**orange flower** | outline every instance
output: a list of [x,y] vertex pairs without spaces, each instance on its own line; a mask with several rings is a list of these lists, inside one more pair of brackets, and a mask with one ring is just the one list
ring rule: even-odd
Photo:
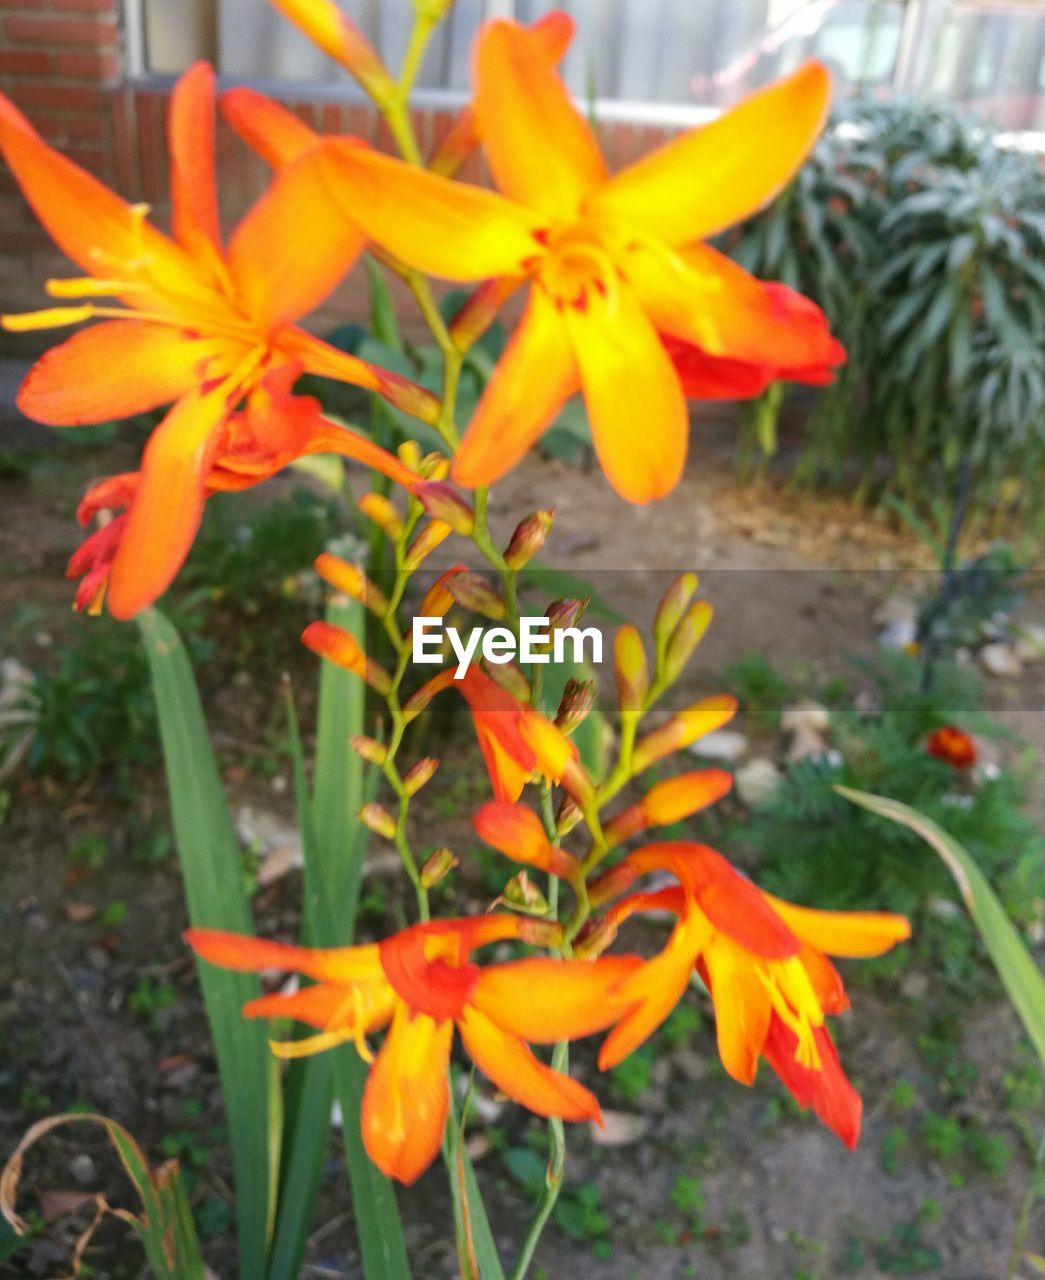
[[861,1102],[842,1072],[824,1017],[849,1008],[841,978],[826,956],[877,956],[911,935],[907,919],[894,914],[824,912],[796,906],[767,895],[739,873],[716,851],[698,844],[679,842],[649,845],[631,854],[591,886],[592,902],[604,902],[648,872],[668,871],[681,887],[625,897],[606,913],[614,925],[639,910],[662,909],[679,917],[666,948],[615,989],[614,996],[634,1004],[606,1038],[598,1063],[605,1069],[621,1061],[662,1022],[685,990],[694,965],[710,990],[715,1007],[719,1052],[726,1071],[743,1084],[753,1084],[760,1056],[767,1061],[802,1106],[810,1107],[847,1146],[854,1147],[859,1134]]
[[823,66],[810,62],[788,78],[752,96],[718,121],[680,136],[610,179],[591,129],[572,104],[544,46],[527,28],[494,20],[481,33],[477,55],[476,121],[496,185],[503,195],[468,186],[339,141],[326,142],[332,190],[350,220],[395,256],[426,273],[460,281],[507,280],[532,284],[523,317],[481,400],[454,463],[453,478],[468,487],[490,484],[518,461],[575,391],[582,389],[600,462],[615,489],[632,502],[646,502],[673,489],[684,465],[689,430],[683,383],[671,358],[692,348],[713,360],[730,360],[759,369],[823,372],[843,355],[814,305],[764,285],[701,240],[752,214],[791,179],[824,124],[830,79]]
[[970,768],[976,763],[977,756],[975,744],[972,738],[962,730],[952,725],[946,725],[936,730],[929,738],[926,745],[928,754],[951,765],[956,769],[962,770]]
[[[312,337],[293,323],[323,300],[351,266],[364,245],[361,234],[347,234],[343,220],[325,194],[317,156],[306,155],[283,171],[238,226],[224,250],[219,235],[214,175],[213,71],[200,62],[181,77],[171,98],[170,129],[173,240],[146,222],[147,207],[129,205],[44,143],[14,106],[0,95],[0,147],[32,207],[56,242],[89,275],[80,279],[50,281],[49,292],[69,304],[24,316],[4,316],[4,327],[20,331],[105,318],[47,353],[30,371],[17,400],[27,416],[52,425],[76,425],[124,417],[175,402],[148,442],[119,535],[106,534],[111,554],[110,608],[116,617],[128,618],[163,593],[191,546],[208,490],[253,484],[301,453],[333,448],[350,456],[378,457],[370,443],[323,422],[315,402],[292,400],[289,386],[302,370],[358,384],[427,416],[434,411],[429,395]],[[107,295],[124,304],[118,307],[81,300]],[[302,224],[310,227],[307,238],[295,234]]]
[[[480,968],[469,959],[473,950],[497,940],[516,938],[540,943],[553,942],[558,927],[505,914],[473,919],[452,919],[414,926],[374,945],[314,950],[204,929],[190,929],[184,936],[200,957],[216,965],[240,971],[275,969],[303,974],[316,982],[291,994],[262,996],[243,1007],[245,1016],[291,1017],[318,1030],[313,1037],[272,1044],[278,1056],[295,1059],[350,1040],[371,1066],[362,1101],[362,1136],[370,1158],[387,1175],[411,1184],[438,1153],[449,1106],[448,1069],[455,1024],[470,1057],[497,1087],[537,1114],[573,1120],[601,1120],[598,1102],[584,1086],[540,1062],[525,1043],[550,1043],[588,1035],[607,1027],[622,1009],[609,992],[641,963],[634,957],[612,957],[593,962],[567,962],[538,957]],[[367,1043],[367,1037],[387,1027],[389,1032],[375,1058]]]

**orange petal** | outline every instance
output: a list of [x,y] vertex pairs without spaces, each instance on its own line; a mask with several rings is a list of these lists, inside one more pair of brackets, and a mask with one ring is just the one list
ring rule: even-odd
[[526,28],[505,20],[486,23],[478,40],[475,107],[480,134],[496,185],[507,195],[557,220],[574,221],[585,197],[605,181],[608,173],[591,128],[574,106],[544,47]]
[[295,160],[312,148],[321,137],[297,116],[272,99],[250,88],[239,86],[222,93],[219,98],[219,106],[224,117],[240,138],[275,169]]
[[378,945],[369,945],[322,949],[308,948],[208,928],[190,928],[182,935],[198,956],[217,966],[238,971],[256,972],[270,969],[301,974],[312,978],[345,984],[357,981],[371,981],[382,978]]
[[770,366],[708,355],[696,345],[662,335],[665,347],[679,376],[684,393],[689,400],[747,399],[761,394],[774,379],[774,369]]
[[227,383],[203,394],[194,390],[181,398],[151,435],[142,456],[141,481],[128,513],[127,526],[114,561],[108,592],[108,607],[115,618],[128,619],[153,602],[167,589],[186,557],[200,522],[205,497],[207,472],[224,439],[224,427],[232,413]]
[[477,281],[493,276],[522,274],[525,265],[545,250],[535,234],[545,229],[543,219],[497,194],[435,175],[403,162],[342,141],[328,141],[322,147],[331,189],[345,216],[396,257],[424,273],[459,281]]
[[[238,224],[228,247],[228,267],[243,304],[258,324],[270,329],[298,318],[318,306],[340,282],[363,250],[363,236],[346,221],[326,190],[318,148],[279,170],[267,191]],[[307,226],[308,235],[299,233]]]
[[526,309],[482,396],[453,463],[452,476],[456,482],[470,488],[491,484],[518,462],[553,419],[564,402],[578,388],[578,373],[562,318],[541,287],[532,287]]
[[379,1029],[391,1019],[396,1002],[394,993],[385,986],[374,983],[362,983],[349,987],[327,982],[303,987],[294,993],[265,995],[245,1003],[242,1011],[244,1017],[290,1018],[318,1029],[348,1031],[361,1037]]
[[385,94],[393,89],[393,84],[377,53],[359,28],[333,0],[272,0],[273,4],[327,54],[342,65],[373,92]]
[[607,1027],[628,1008],[630,1002],[619,1001],[611,992],[643,963],[637,956],[605,956],[593,962],[563,961],[540,957],[487,966],[481,970],[471,1004],[509,1034],[534,1043],[549,1043],[586,1036]]
[[576,1081],[539,1061],[523,1041],[503,1030],[476,1008],[468,1007],[458,1024],[465,1048],[475,1063],[494,1085],[536,1114],[577,1121],[601,1118],[599,1105],[594,1095]]
[[825,66],[811,60],[790,76],[754,93],[714,122],[682,134],[622,171],[588,200],[586,209],[593,214],[618,218],[675,245],[706,238],[754,213],[789,182],[812,147],[826,120],[830,95],[830,78]]
[[609,297],[591,288],[586,308],[567,306],[563,312],[579,369],[596,452],[609,481],[621,496],[634,503],[644,503],[667,494],[676,485],[682,473],[687,450],[689,428],[688,415],[678,376],[654,329],[629,287],[621,282]]
[[[46,352],[30,370],[17,396],[18,407],[31,419],[57,426],[73,426],[121,419],[170,403],[222,370],[235,367],[246,354],[247,347],[225,340],[194,337],[176,328],[133,321],[107,321],[83,330]],[[119,377],[111,376],[114,369],[119,369]]]
[[188,252],[209,266],[220,251],[220,235],[215,176],[214,104],[215,80],[213,69],[206,62],[195,62],[178,80],[171,95],[168,128],[173,233],[176,239]]
[[721,1060],[728,1074],[744,1085],[754,1084],[758,1060],[768,1032],[772,1009],[767,987],[759,980],[753,959],[741,948],[727,939],[718,937],[706,948],[704,955],[715,1012],[717,1041]]
[[568,854],[552,846],[536,813],[522,805],[495,801],[484,804],[473,816],[472,825],[480,838],[513,861],[536,867],[563,878],[572,878],[578,867],[576,860]]
[[824,1026],[812,1030],[821,1067],[813,1070],[795,1060],[797,1037],[774,1013],[764,1048],[764,1056],[801,1107],[811,1107],[822,1122],[850,1149],[855,1148],[859,1139],[863,1101],[844,1075],[833,1041]]
[[818,950],[834,956],[855,958],[879,956],[912,935],[910,923],[904,916],[890,913],[825,911],[793,905],[764,892],[763,897],[797,937]]
[[414,1182],[438,1154],[449,1107],[448,1069],[454,1023],[448,1020],[439,1023],[424,1014],[412,1016],[402,1003],[397,1007],[388,1035],[369,1074],[363,1093],[361,1121],[363,1141],[369,1156],[384,1174],[406,1184]]
[[[0,149],[39,220],[62,251],[92,276],[108,279],[134,277],[147,259],[149,278],[176,278],[186,293],[200,292],[191,259],[172,241],[149,225],[125,202],[88,173],[43,142],[13,104],[0,93]],[[135,300],[140,302],[145,295],[136,291]]]

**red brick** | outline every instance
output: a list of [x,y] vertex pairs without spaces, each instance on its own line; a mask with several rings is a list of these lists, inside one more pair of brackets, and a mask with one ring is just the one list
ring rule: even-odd
[[66,130],[70,139],[79,140],[100,141],[108,136],[108,123],[103,117],[96,115],[73,115],[66,118]]
[[102,90],[85,86],[67,86],[50,83],[27,83],[16,86],[13,95],[20,105],[55,110],[67,110],[76,111],[101,109],[105,104],[106,96]]
[[115,14],[115,6],[112,0],[52,0],[52,8],[59,11],[82,12],[101,14]]
[[14,14],[4,18],[5,33],[11,41],[27,43],[43,43],[53,45],[86,45],[98,47],[116,47],[119,41],[119,34],[116,24],[110,21],[68,19],[63,17],[29,16]]
[[56,60],[56,74],[62,77],[98,80],[115,80],[120,74],[120,60],[115,52],[85,52],[58,53]]
[[0,50],[0,74],[8,74],[32,76],[43,76],[49,73],[51,65],[50,55],[41,50]]
[[[30,121],[42,137],[53,143],[64,141],[66,134],[66,118],[62,116],[54,116],[36,111],[27,112]],[[17,88],[13,96],[18,103],[20,99]]]
[[101,178],[108,178],[110,156],[108,151],[95,147],[80,147],[72,146],[65,149],[65,154],[79,165]]
[[0,0],[0,12],[7,10],[41,10],[48,7],[49,0]]

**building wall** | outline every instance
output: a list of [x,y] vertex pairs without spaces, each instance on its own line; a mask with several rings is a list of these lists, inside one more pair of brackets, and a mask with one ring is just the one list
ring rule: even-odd
[[[150,203],[155,221],[164,226],[169,215],[165,126],[167,91],[130,80],[121,0],[0,0],[0,89],[22,109],[43,137],[129,200]],[[0,160],[0,309],[14,312],[48,305],[42,285],[48,277],[75,274],[71,265],[52,246]],[[226,127],[218,126],[219,189],[223,219],[230,226],[265,187],[267,169]],[[358,134],[389,150],[391,141],[372,107],[351,101],[287,102],[317,131]],[[337,323],[365,320],[367,305],[363,273],[357,271],[308,323],[320,331]],[[620,165],[665,137],[663,129],[616,124],[605,137],[613,160]],[[414,117],[422,148],[432,147],[451,125],[451,112],[421,109]],[[0,345],[6,351],[32,351],[51,344],[55,336],[47,331],[15,336],[0,331]],[[461,175],[472,182],[486,178],[477,155]],[[413,306],[403,294],[401,313],[408,327],[413,323]]]

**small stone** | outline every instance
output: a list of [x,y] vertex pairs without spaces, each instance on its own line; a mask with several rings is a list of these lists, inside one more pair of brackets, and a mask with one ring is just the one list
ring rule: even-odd
[[996,642],[984,646],[979,653],[980,664],[990,674],[999,678],[1014,679],[1022,673],[1023,661],[1015,646],[1004,642]]
[[688,1048],[682,1048],[675,1051],[672,1055],[672,1061],[677,1072],[686,1079],[694,1081],[701,1081],[706,1078],[708,1070],[707,1058],[695,1050]]
[[91,1186],[96,1184],[98,1176],[95,1163],[91,1156],[82,1152],[74,1155],[70,1161],[69,1170],[72,1177],[80,1186]]
[[919,612],[919,606],[917,601],[911,597],[897,594],[893,594],[886,597],[876,609],[873,615],[873,619],[879,626],[886,627],[890,624],[904,623],[916,626]]
[[798,733],[805,731],[821,734],[826,733],[830,727],[830,712],[825,706],[811,699],[805,699],[784,708],[781,714],[780,726],[785,732]]
[[935,896],[929,900],[927,905],[930,912],[940,918],[948,920],[957,920],[962,918],[964,914],[964,909],[959,903],[950,898]]
[[669,1083],[673,1072],[672,1064],[668,1058],[660,1057],[653,1064],[650,1075],[652,1083],[658,1086],[663,1086]]
[[756,757],[737,769],[734,777],[736,793],[742,802],[751,807],[758,807],[768,802],[776,793],[783,780],[783,776],[773,761],[764,757]]
[[111,957],[102,947],[92,946],[86,951],[86,959],[93,969],[98,972],[104,972],[111,966]]
[[1015,648],[1017,654],[1023,662],[1029,663],[1045,661],[1045,626],[1031,623],[1019,624],[1016,630]]
[[928,995],[931,986],[929,976],[922,971],[912,970],[904,975],[899,985],[901,995],[907,999],[915,1001],[920,1001]]
[[748,739],[743,733],[733,730],[718,730],[707,734],[689,747],[689,752],[702,758],[727,762],[738,760],[745,754],[748,748]]
[[590,1131],[593,1142],[601,1147],[618,1147],[630,1145],[640,1141],[646,1134],[649,1128],[649,1120],[642,1115],[602,1109],[603,1126],[599,1127],[596,1123],[590,1122]]

